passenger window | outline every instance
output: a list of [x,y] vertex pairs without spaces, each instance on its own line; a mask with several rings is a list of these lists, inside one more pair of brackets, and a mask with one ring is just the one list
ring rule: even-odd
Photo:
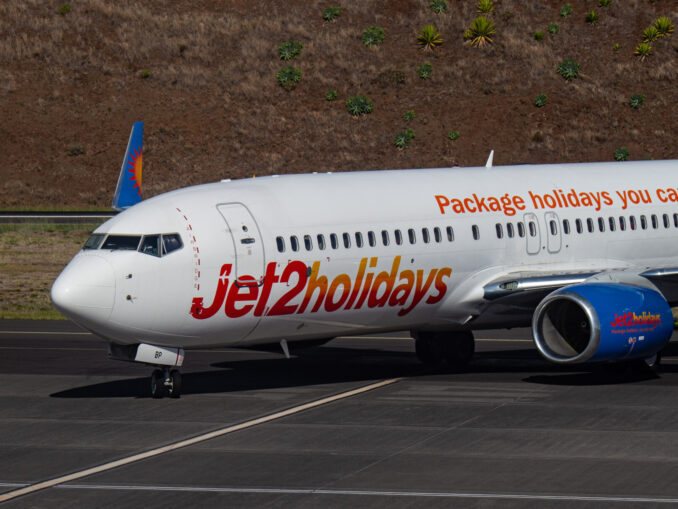
[[537,233],[536,225],[534,221],[529,221],[528,225],[529,231],[531,237],[536,237]]
[[509,223],[506,224],[507,237],[512,238],[514,237],[514,228],[513,224],[509,222]]
[[496,235],[498,239],[502,239],[503,237],[503,229],[501,224],[497,222],[495,227],[496,229]]
[[434,233],[434,238],[436,243],[440,243],[442,241],[442,237],[440,228],[438,227],[434,227],[433,231]]
[[575,220],[575,224],[577,233],[580,234],[583,232],[583,227],[581,219],[579,219],[579,218]]
[[278,252],[283,253],[285,250],[285,245],[283,237],[279,236],[277,237],[276,238],[276,243]]
[[524,224],[522,221],[517,223],[518,236],[521,238],[524,238],[525,236],[525,229]]
[[346,232],[342,234],[343,242],[345,248],[350,248],[351,244],[350,237],[350,235]]
[[376,245],[376,240],[375,233],[372,231],[368,231],[368,242],[371,247],[375,247]]
[[333,234],[330,234],[330,244],[333,250],[334,249],[338,249],[339,245],[338,241],[338,237],[335,233],[331,233]]
[[621,232],[626,230],[626,221],[624,216],[619,216],[619,224]]
[[564,219],[563,222],[563,233],[569,235],[570,233],[570,226],[569,221],[568,219]]
[[139,251],[145,254],[148,254],[153,256],[160,257],[159,243],[160,243],[160,235],[148,235],[143,237]]
[[603,218],[599,216],[598,221],[598,228],[600,232],[604,232],[605,230],[605,223]]
[[311,251],[312,249],[312,239],[310,235],[304,235],[304,242],[305,248],[307,251]]
[[299,245],[298,238],[295,236],[291,236],[290,239],[290,243],[292,250],[292,251],[297,252],[299,249]]
[[415,229],[408,229],[408,236],[410,244],[414,244],[416,241]]
[[83,249],[87,250],[92,249],[98,249],[103,241],[105,234],[92,234],[87,241],[83,247]]
[[447,226],[446,229],[447,237],[449,242],[450,242],[454,241],[454,232],[452,227],[451,226]]
[[673,216],[674,227],[678,227],[678,213],[674,213]]
[[178,234],[162,234],[162,256],[163,256],[177,250],[181,249],[183,246],[180,235]]
[[106,239],[101,248],[101,249],[114,250],[128,250],[135,251],[138,249],[141,238],[141,236],[115,235],[109,235]]
[[383,246],[388,246],[390,242],[388,230],[382,230],[381,234],[382,236],[382,242]]
[[361,233],[360,232],[356,232],[355,235],[356,245],[358,248],[362,248],[363,246],[363,238]]
[[670,222],[668,214],[663,214],[663,223],[665,228],[669,228],[670,226]]
[[557,231],[557,224],[555,220],[550,220],[549,222],[550,232],[551,230],[551,235],[555,236],[558,232]]
[[653,229],[657,229],[658,227],[658,220],[656,215],[654,214],[651,215],[651,220]]
[[323,234],[318,234],[317,237],[317,243],[318,247],[320,250],[324,250],[326,246],[325,242],[325,238]]
[[429,243],[430,239],[430,236],[428,228],[422,228],[422,236],[424,243]]
[[629,218],[629,225],[631,230],[635,230],[636,228],[636,220],[635,216],[631,215]]
[[643,230],[647,229],[647,220],[645,216],[646,215],[641,215],[640,218],[641,227]]
[[593,233],[594,231],[594,223],[592,218],[587,218],[586,223],[587,221],[587,229],[589,233]]
[[614,217],[609,217],[609,227],[611,232],[615,231],[616,227],[616,225]]
[[472,225],[472,233],[474,240],[479,240],[479,227],[476,225]]
[[402,245],[403,241],[401,230],[397,229],[394,232],[395,240],[397,245]]

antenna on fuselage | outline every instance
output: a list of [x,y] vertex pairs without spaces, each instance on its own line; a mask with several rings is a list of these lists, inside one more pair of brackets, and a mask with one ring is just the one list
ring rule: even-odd
[[491,150],[487,161],[485,166],[487,167],[485,168],[491,168],[493,165],[493,160],[494,150]]

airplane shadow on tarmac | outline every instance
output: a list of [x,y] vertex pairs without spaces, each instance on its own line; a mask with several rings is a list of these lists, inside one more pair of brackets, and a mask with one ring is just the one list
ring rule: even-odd
[[[297,357],[287,360],[283,358],[253,359],[213,363],[208,371],[183,372],[182,395],[234,392],[339,383],[368,382],[397,377],[418,378],[443,376],[453,382],[457,380],[502,383],[495,378],[487,378],[482,375],[516,374],[517,378],[509,381],[548,385],[575,386],[627,384],[661,379],[661,373],[678,373],[678,365],[663,365],[658,373],[647,367],[607,365],[596,366],[588,365],[566,366],[553,365],[540,358],[534,349],[478,352],[468,369],[463,373],[427,369],[420,364],[413,353],[359,348],[333,347],[316,347],[306,349]],[[54,398],[101,398],[150,397],[150,376],[86,385],[51,394]],[[678,355],[678,345],[671,345],[665,355]]]

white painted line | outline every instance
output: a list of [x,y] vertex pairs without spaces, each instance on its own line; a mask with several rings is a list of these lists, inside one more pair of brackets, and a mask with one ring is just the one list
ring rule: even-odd
[[202,487],[184,486],[157,486],[82,484],[57,485],[61,489],[125,490],[134,491],[202,492],[217,493],[287,494],[318,495],[380,496],[395,497],[409,497],[491,499],[518,500],[571,501],[588,501],[606,503],[622,502],[633,503],[659,503],[674,504],[678,503],[678,498],[642,497],[571,495],[492,493],[440,492],[396,491],[335,489],[253,488]]
[[245,429],[262,424],[347,398],[396,383],[402,378],[394,378],[375,383],[297,406],[265,416],[242,423],[215,430],[195,437],[170,444],[77,472],[30,485],[17,490],[11,491],[0,495],[0,503],[31,493],[73,481],[135,462],[153,457]]

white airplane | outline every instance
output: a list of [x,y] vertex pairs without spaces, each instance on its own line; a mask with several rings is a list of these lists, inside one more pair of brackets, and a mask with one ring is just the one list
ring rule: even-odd
[[[486,167],[400,170],[272,176],[214,183],[177,190],[134,204],[100,226],[56,280],[50,293],[55,306],[67,317],[109,342],[109,357],[153,365],[151,395],[179,397],[184,349],[279,344],[287,356],[293,342],[323,341],[341,335],[410,330],[421,362],[437,367],[444,362],[456,369],[465,367],[475,351],[472,330],[532,325],[534,342],[542,356],[555,363],[616,362],[640,359],[651,362],[668,342],[674,329],[671,308],[678,300],[678,160],[492,167],[491,156]],[[140,194],[128,186],[141,184],[141,144],[138,124],[128,145],[114,206],[138,202]]]

